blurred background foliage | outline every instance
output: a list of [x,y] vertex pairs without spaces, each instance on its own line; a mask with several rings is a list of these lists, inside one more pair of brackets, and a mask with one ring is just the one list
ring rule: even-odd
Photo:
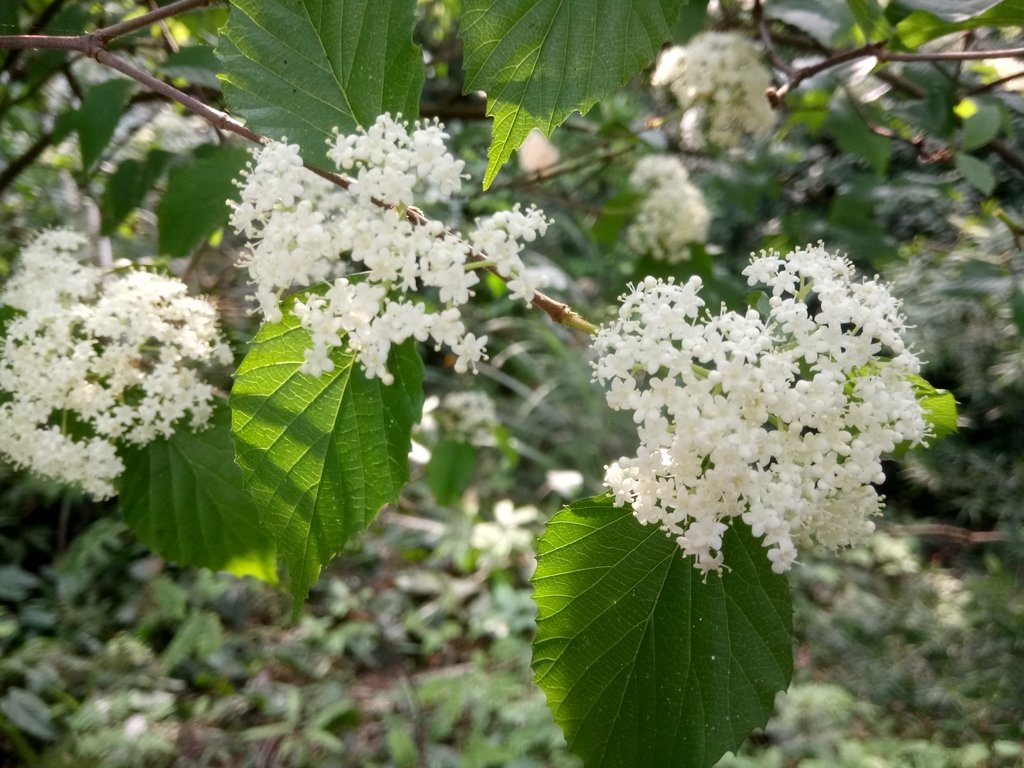
[[[1021,239],[1024,234],[1024,78],[984,62],[895,62],[874,73],[857,61],[810,77],[786,96],[774,137],[730,152],[694,147],[681,132],[673,105],[642,78],[558,130],[541,166],[524,155],[500,174],[489,194],[470,191],[457,207],[432,212],[454,225],[519,202],[540,204],[557,223],[529,257],[553,277],[553,293],[596,321],[608,319],[625,284],[647,274],[703,277],[711,304],[743,305],[747,288],[739,273],[751,251],[822,241],[898,287],[931,383],[952,390],[960,404],[962,429],[929,451],[916,451],[888,468],[889,511],[869,549],[811,556],[794,573],[797,677],[768,726],[722,766],[1019,766],[1024,764],[1024,289]],[[630,420],[609,412],[590,378],[586,340],[505,300],[500,281],[481,288],[473,323],[490,337],[491,358],[474,380],[456,380],[445,357],[426,349],[428,412],[416,436],[414,476],[402,499],[341,555],[317,585],[297,624],[288,622],[288,599],[267,585],[164,563],[133,540],[113,508],[0,467],[0,766],[576,766],[530,677],[532,540],[563,501],[597,491],[604,463],[632,450]],[[126,258],[172,271],[216,298],[240,350],[253,331],[233,264],[242,244],[223,229],[232,180],[246,153],[212,128],[89,61],[60,52],[0,52],[0,276],[34,230],[73,226],[93,237],[101,260]],[[894,2],[872,17],[873,3],[768,1],[763,8],[722,0],[685,6],[675,43],[703,28],[767,31],[776,60],[790,66],[874,39],[864,30],[936,37],[939,48],[1006,47],[1024,43],[1019,27],[1001,23],[996,6],[973,28],[927,10],[938,3]],[[689,262],[670,266],[629,250],[624,234],[644,193],[627,183],[634,160],[653,151],[682,156],[712,215],[711,235]],[[430,67],[421,113],[443,118],[474,180],[482,178],[489,135],[481,94],[463,95],[457,0],[421,0],[417,33]],[[120,39],[119,52],[209,103],[220,104],[214,46],[227,9],[217,5]],[[137,3],[10,0],[0,5],[0,33],[79,34],[143,11]]]

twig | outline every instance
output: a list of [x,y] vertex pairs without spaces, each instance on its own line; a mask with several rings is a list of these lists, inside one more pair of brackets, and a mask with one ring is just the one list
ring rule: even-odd
[[964,545],[988,543],[1006,541],[1007,537],[1004,533],[997,531],[972,531],[951,525],[935,523],[922,523],[920,524],[894,525],[884,526],[884,530],[895,535],[922,536],[934,536],[955,541]]
[[[231,116],[206,104],[106,50],[105,45],[111,39],[182,11],[210,4],[214,0],[180,0],[174,3],[129,21],[107,27],[90,34],[75,36],[26,35],[0,36],[0,49],[52,49],[76,51],[133,79],[153,91],[181,104],[216,127],[238,135],[254,143],[263,145],[269,142],[268,138],[256,133]],[[568,305],[537,291],[531,303],[557,323],[590,334],[597,333],[597,327],[584,319]],[[341,188],[349,189],[355,181],[344,175],[304,163],[307,169]],[[412,206],[404,211],[409,221],[416,225],[425,225],[430,221],[422,212]],[[478,262],[488,260],[485,255],[466,244],[470,260]],[[446,228],[441,237],[458,239],[457,235]],[[392,207],[378,200],[373,200],[376,205],[387,208]]]
[[898,62],[925,62],[978,60],[992,58],[1012,58],[1024,56],[1024,48],[908,53],[899,53],[886,50],[883,42],[867,44],[863,46],[834,54],[817,63],[787,72],[787,82],[777,88],[770,88],[766,94],[773,107],[779,107],[786,95],[806,79],[835,67],[858,59],[872,57],[877,59],[879,63]]

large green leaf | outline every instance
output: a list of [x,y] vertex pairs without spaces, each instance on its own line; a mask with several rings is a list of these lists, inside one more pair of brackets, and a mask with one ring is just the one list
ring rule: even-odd
[[629,508],[616,508],[608,495],[580,500],[553,516],[539,543],[538,566],[533,580],[539,613],[533,660],[536,682],[545,691],[551,711],[565,732],[570,750],[582,757],[587,766],[705,767],[713,765],[724,752],[737,749],[753,728],[763,725],[770,715],[775,694],[788,686],[792,672],[792,611],[786,578],[772,572],[764,549],[745,526],[734,524],[723,541],[726,571],[703,578],[670,538],[656,527],[640,525]]
[[301,147],[307,162],[326,164],[326,142],[334,128],[350,133],[358,126],[368,126],[381,112],[401,113],[410,118],[417,117],[425,70],[420,49],[411,42],[416,0],[235,0],[217,50],[223,66],[223,92],[232,111],[246,119],[250,128],[275,139],[287,138]]
[[488,95],[487,113],[494,117],[488,166],[483,185],[488,187],[501,167],[534,128],[540,128],[547,136],[576,110],[586,113],[597,101],[623,85],[631,77],[653,61],[662,43],[670,38],[683,0],[502,0],[465,0],[460,32],[465,42],[466,90],[483,89]]
[[122,161],[108,179],[102,195],[101,216],[101,234],[111,235],[130,213],[142,204],[147,194],[151,191],[172,157],[171,153],[155,148],[149,152],[144,160],[130,158]]
[[181,428],[171,436],[125,452],[125,473],[121,477],[119,505],[126,523],[135,535],[161,556],[178,563],[255,576],[269,582],[276,583],[276,556],[273,541],[259,526],[256,510],[243,487],[241,471],[234,461],[234,448],[230,432],[230,412],[225,404],[216,409],[208,429],[196,433]]
[[969,3],[951,2],[945,12],[938,16],[939,10],[932,12],[917,9],[898,23],[896,29],[901,42],[911,48],[915,48],[933,39],[966,30],[984,27],[1018,27],[1024,25],[1024,0],[1003,0],[978,15],[978,10],[991,4],[986,2],[973,2]]
[[134,86],[131,80],[113,79],[101,83],[89,89],[75,117],[75,122],[79,136],[79,142],[83,169],[88,170],[99,160],[109,143],[124,112],[124,107]]
[[421,415],[423,366],[411,342],[392,349],[388,367],[396,380],[389,387],[364,375],[352,352],[338,347],[331,356],[336,369],[318,378],[300,372],[304,353],[312,340],[290,312],[279,323],[263,325],[237,373],[231,399],[237,459],[266,529],[272,534],[289,569],[296,613],[322,569],[354,533],[362,532],[384,504],[395,501],[407,478],[411,430]]
[[157,206],[158,238],[160,253],[172,256],[187,256],[228,221],[230,214],[227,199],[238,199],[239,189],[234,182],[251,157],[245,148],[234,146],[203,145],[195,150],[195,158],[192,162],[178,166],[170,174],[166,191]]

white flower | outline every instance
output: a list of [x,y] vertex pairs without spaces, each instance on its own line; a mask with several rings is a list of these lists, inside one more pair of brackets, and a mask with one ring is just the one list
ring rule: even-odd
[[635,165],[629,180],[631,187],[648,192],[638,210],[636,218],[627,231],[628,244],[636,251],[670,263],[677,263],[691,259],[690,246],[695,243],[705,243],[711,219],[701,191],[690,182],[686,169],[678,158],[666,155],[644,156]]
[[90,495],[103,499],[114,495],[114,482],[124,469],[114,441],[140,445],[171,434],[184,418],[194,430],[204,427],[210,416],[213,391],[190,366],[215,361],[228,364],[232,358],[218,331],[216,310],[204,300],[187,296],[185,285],[178,280],[138,270],[108,272],[77,261],[87,239],[75,232],[55,231],[40,234],[23,252],[20,264],[0,297],[0,303],[20,311],[7,325],[0,347],[0,395],[7,399],[0,407],[0,455],[16,465],[80,487]]
[[[330,351],[344,344],[355,353],[367,376],[391,383],[387,362],[391,347],[410,338],[449,346],[458,357],[455,368],[462,373],[486,358],[485,339],[466,332],[459,308],[470,301],[480,277],[470,258],[470,247],[488,245],[486,254],[500,274],[509,279],[513,298],[530,301],[543,282],[524,268],[521,256],[522,244],[545,232],[549,222],[538,209],[504,211],[477,222],[477,228],[466,241],[436,222],[414,225],[404,213],[420,199],[443,199],[460,191],[464,164],[447,153],[443,128],[439,123],[417,123],[411,128],[385,114],[368,128],[350,136],[336,135],[327,156],[355,179],[348,190],[330,184],[303,168],[297,147],[272,142],[255,153],[255,162],[241,182],[241,200],[233,206],[232,225],[251,240],[243,260],[254,285],[252,295],[268,323],[281,319],[280,295],[327,280],[330,289],[295,304],[295,314],[314,339],[301,370],[315,376],[331,370]],[[412,296],[426,289],[434,292],[441,307],[433,311]],[[346,276],[360,271],[359,279]]]
[[743,37],[731,32],[707,32],[696,35],[685,47],[673,46],[662,53],[652,77],[652,85],[669,87],[684,111],[699,110],[703,112],[707,134],[712,142],[723,147],[735,146],[748,134],[763,136],[771,131],[774,115],[764,93],[772,85],[770,73],[761,62],[757,49]]
[[487,393],[476,391],[451,392],[446,395],[441,403],[441,420],[449,434],[469,441],[477,445],[493,444],[493,433],[499,422],[494,402]]
[[647,278],[623,297],[618,320],[602,328],[595,338],[595,378],[609,386],[608,403],[613,409],[633,411],[640,443],[635,457],[623,457],[607,468],[605,481],[619,505],[630,503],[640,522],[662,526],[703,571],[722,568],[721,538],[733,519],[742,519],[763,542],[776,573],[788,570],[797,557],[797,545],[816,541],[832,548],[853,544],[871,532],[881,502],[873,486],[883,480],[881,457],[903,442],[918,443],[929,433],[909,377],[920,369],[918,360],[902,341],[905,328],[899,302],[877,280],[855,282],[852,264],[818,246],[787,254],[765,253],[753,258],[744,274],[771,296],[766,317],[756,311],[708,313],[699,297],[699,277],[683,285]]

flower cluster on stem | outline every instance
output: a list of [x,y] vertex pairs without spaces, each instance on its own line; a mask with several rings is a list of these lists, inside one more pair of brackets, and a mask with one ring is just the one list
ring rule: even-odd
[[666,86],[673,94],[684,111],[698,110],[710,142],[723,147],[737,146],[745,135],[764,136],[771,130],[774,116],[765,94],[772,85],[771,75],[760,59],[757,48],[738,34],[731,32],[704,32],[696,36],[685,46],[672,46],[661,54],[651,80],[654,86]]
[[687,170],[678,158],[666,155],[650,155],[640,159],[633,168],[629,180],[631,187],[648,192],[640,205],[635,219],[627,231],[628,244],[636,251],[670,264],[690,260],[692,244],[706,242],[710,223],[710,216],[701,190],[690,182]]
[[633,411],[640,441],[636,457],[624,457],[607,467],[605,481],[619,504],[630,504],[640,522],[660,525],[705,572],[723,567],[722,537],[733,519],[741,519],[762,539],[775,572],[788,571],[797,556],[797,546],[815,541],[830,548],[853,544],[871,532],[882,501],[873,486],[884,480],[881,458],[902,443],[919,443],[928,436],[928,428],[911,379],[919,370],[919,360],[903,341],[905,326],[898,300],[877,280],[855,281],[853,264],[818,245],[786,254],[761,252],[744,271],[751,286],[760,285],[766,294],[765,311],[709,313],[700,297],[701,279],[694,277],[684,284],[647,278],[623,296],[617,320],[601,328],[595,339],[595,378],[608,386],[607,402],[613,409]]
[[169,434],[186,418],[191,429],[203,428],[212,412],[213,387],[201,379],[194,366],[215,361],[227,365],[233,356],[219,334],[216,309],[203,299],[188,296],[186,286],[176,279],[136,269],[103,270],[79,260],[88,240],[76,232],[53,230],[40,235],[22,251],[20,263],[0,296],[0,304],[15,310],[0,344],[0,431],[0,455],[16,465],[82,488],[86,493],[101,499],[115,495],[114,483],[125,467],[117,451],[117,443],[142,445]]
[[[339,170],[353,176],[348,189],[330,183],[303,168],[298,147],[276,142],[259,149],[241,184],[241,201],[233,208],[232,225],[251,240],[242,264],[247,267],[254,286],[254,297],[268,323],[281,319],[284,293],[327,282],[324,292],[308,293],[293,302],[291,309],[312,338],[301,370],[315,376],[334,369],[330,351],[344,344],[355,353],[367,376],[391,383],[387,362],[390,347],[411,338],[452,349],[457,373],[475,369],[476,363],[486,358],[486,339],[467,331],[459,308],[469,302],[484,264],[473,258],[473,249],[486,254],[487,264],[508,281],[512,298],[530,302],[544,279],[523,265],[522,247],[546,231],[549,222],[537,208],[514,208],[480,220],[468,237],[456,236],[434,220],[412,221],[405,213],[420,200],[447,199],[461,190],[463,165],[446,150],[444,129],[436,121],[408,126],[388,115],[382,115],[369,128],[352,135],[336,135],[327,154]],[[430,290],[437,299],[428,306],[422,292]]]

